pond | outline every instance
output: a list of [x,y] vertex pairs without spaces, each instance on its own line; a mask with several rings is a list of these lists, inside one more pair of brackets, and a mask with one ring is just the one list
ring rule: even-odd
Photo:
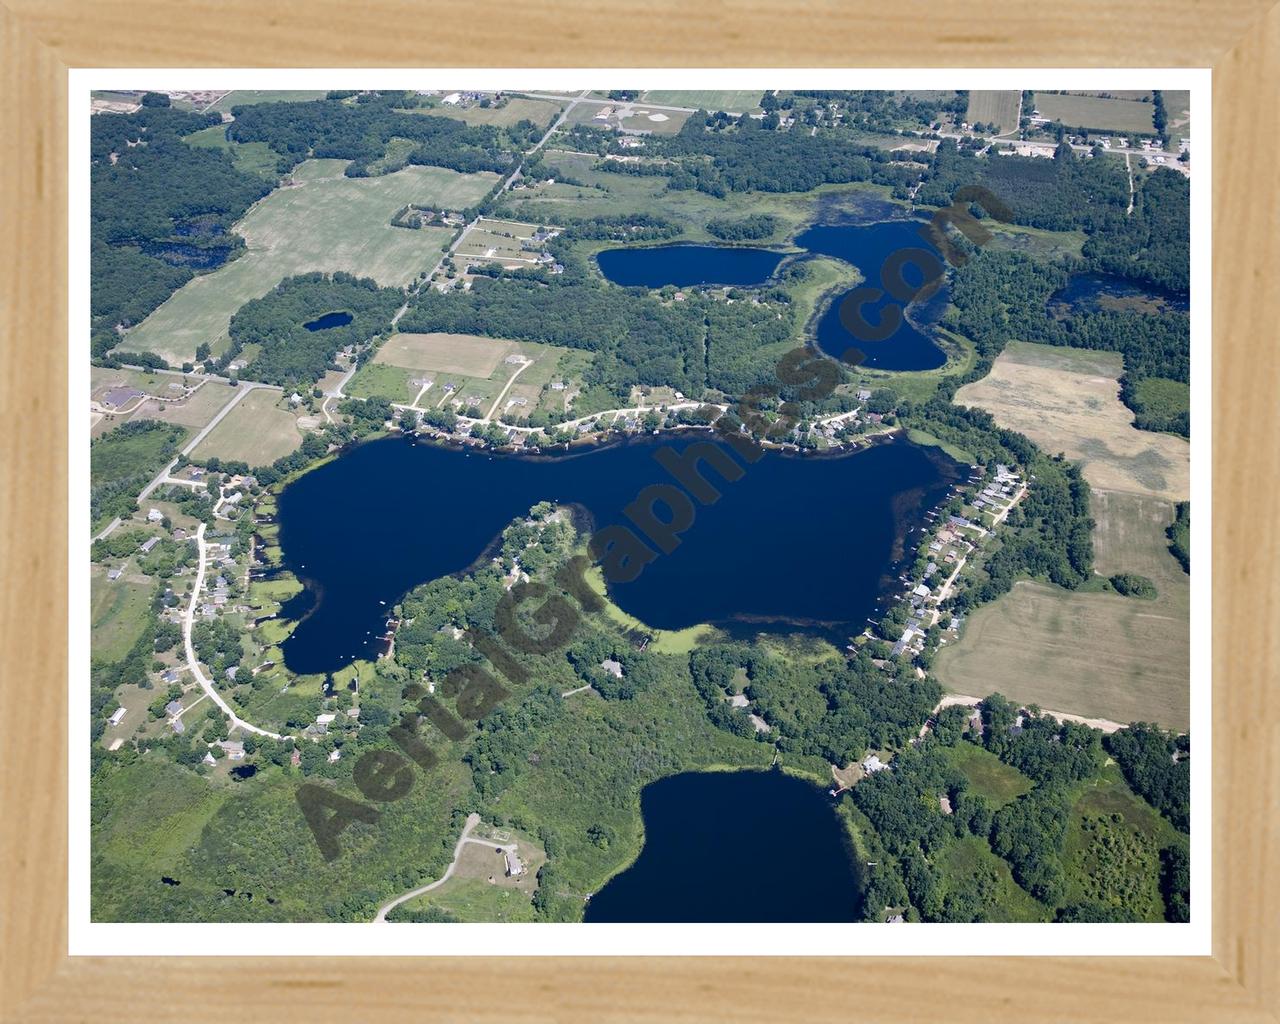
[[308,331],[314,332],[346,325],[353,320],[353,316],[350,312],[342,311],[328,312],[322,316],[303,325]]
[[645,834],[639,859],[590,898],[585,911],[585,922],[736,922],[852,922],[860,919],[861,883],[853,851],[830,799],[815,785],[776,770],[680,774],[659,780],[642,789],[641,803]]
[[1114,275],[1097,273],[1078,273],[1071,275],[1066,286],[1051,295],[1048,301],[1049,312],[1056,317],[1064,317],[1073,313],[1086,313],[1104,310],[1131,310],[1143,313],[1185,312],[1189,310],[1188,297],[1147,285],[1142,285]]
[[[653,457],[663,447],[683,454],[695,437],[670,435],[639,438],[577,453],[553,456],[503,455],[393,437],[362,444],[299,478],[280,494],[277,514],[284,564],[307,588],[283,607],[282,617],[301,620],[283,647],[286,667],[301,674],[330,672],[378,652],[392,606],[419,583],[464,571],[483,557],[505,526],[543,499],[575,507],[580,530],[627,522],[621,511],[646,486],[673,480]],[[924,513],[942,501],[963,468],[935,450],[897,440],[852,454],[802,456],[770,451],[730,483],[701,463],[700,472],[723,494],[718,502],[701,507],[673,553],[660,555],[633,582],[610,585],[610,594],[622,609],[655,629],[672,630],[709,622],[737,635],[804,630],[847,644],[879,610]],[[659,504],[655,515],[668,520],[668,510]],[[727,454],[728,446],[712,439],[714,448]]]
[[684,287],[708,285],[743,286],[759,285],[769,280],[786,254],[759,248],[712,245],[677,244],[651,247],[606,249],[597,255],[597,261],[603,275],[611,282],[624,286],[659,288],[669,285]]

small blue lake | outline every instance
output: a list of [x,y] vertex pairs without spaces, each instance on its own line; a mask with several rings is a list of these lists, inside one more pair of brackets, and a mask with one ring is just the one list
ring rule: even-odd
[[829,798],[817,786],[776,770],[681,774],[656,781],[642,789],[641,806],[645,831],[644,844],[638,859],[591,898],[583,915],[586,922],[744,923],[749,922],[852,922],[860,919],[861,882],[852,848]]
[[624,286],[658,288],[666,286],[687,287],[706,285],[747,286],[763,284],[771,277],[786,254],[760,248],[711,245],[678,244],[652,247],[607,249],[596,255],[600,270],[609,281]]
[[349,312],[341,311],[327,313],[322,316],[303,325],[308,330],[313,332],[330,329],[348,324],[353,320],[353,315]]

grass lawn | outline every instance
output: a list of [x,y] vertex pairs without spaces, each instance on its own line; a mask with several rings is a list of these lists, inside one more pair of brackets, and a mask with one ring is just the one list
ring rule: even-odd
[[1120,354],[1011,341],[997,359],[987,377],[962,387],[956,394],[956,404],[979,407],[991,413],[999,425],[1021,432],[1047,452],[1064,454],[1070,459],[1083,461],[1085,479],[1095,488],[1126,491],[1175,501],[1189,498],[1190,471],[1189,442],[1175,436],[1138,430],[1132,426],[1132,414],[1120,401],[1118,379],[1123,369]]
[[404,287],[436,263],[453,232],[445,228],[397,229],[388,223],[398,209],[410,202],[462,208],[478,202],[498,177],[492,173],[462,174],[437,167],[413,166],[382,177],[344,178],[345,160],[311,160],[299,166],[293,173],[294,186],[279,188],[253,206],[234,228],[246,239],[247,252],[213,272],[193,278],[124,338],[120,351],[153,351],[175,364],[192,359],[199,343],[214,344],[226,336],[229,319],[246,301],[267,294],[282,278],[310,271],[344,271],[374,279],[382,286]]
[[[152,583],[129,580],[125,577],[112,581],[107,580],[106,569],[95,566],[91,570],[91,649],[94,657],[113,662],[121,660],[142,635],[149,623],[151,598],[154,588]],[[108,564],[114,565],[123,560],[112,559]]]
[[962,463],[972,464],[974,460],[973,454],[952,444],[943,441],[930,433],[910,427],[907,432],[908,440],[915,444],[927,447],[935,447],[939,448],[952,458]]
[[242,400],[192,452],[192,459],[201,460],[216,457],[226,460],[247,462],[250,466],[266,465],[294,451],[301,444],[302,432],[298,427],[296,415],[285,407],[285,400],[279,392],[267,389],[257,389]]
[[965,119],[971,124],[979,122],[999,125],[1001,134],[1008,133],[1018,127],[1021,95],[1018,90],[971,90],[969,94],[969,102]]
[[1104,99],[1099,97],[1067,94],[1035,93],[1035,105],[1041,116],[1071,127],[1081,127],[1096,130],[1123,132],[1153,132],[1154,104],[1127,99]]
[[635,105],[641,107],[645,103],[702,109],[712,112],[725,111],[731,113],[754,112],[760,110],[760,103],[764,90],[652,90],[644,92]]
[[179,424],[189,428],[193,434],[207,425],[222,408],[235,397],[235,390],[222,383],[210,381],[197,388],[189,398],[180,403],[146,402],[129,419],[151,419],[167,423]]
[[995,755],[973,743],[963,740],[948,750],[948,756],[952,762],[969,780],[971,791],[984,798],[995,808],[1005,805],[1033,788],[1033,782],[1016,769],[1003,763]]
[[530,900],[537,887],[537,872],[547,859],[542,849],[529,840],[504,834],[494,837],[499,843],[516,842],[518,855],[526,870],[514,878],[505,876],[505,855],[494,848],[476,843],[465,843],[453,876],[439,888],[409,901],[402,909],[422,911],[432,906],[448,912],[463,921],[493,922],[532,921],[537,919]]

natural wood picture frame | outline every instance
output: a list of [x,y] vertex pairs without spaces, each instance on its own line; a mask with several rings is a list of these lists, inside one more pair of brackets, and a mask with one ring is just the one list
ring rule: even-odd
[[[1280,728],[1277,542],[1264,517],[1274,506],[1280,466],[1280,356],[1274,343],[1280,316],[1280,223],[1274,206],[1280,149],[1274,103],[1280,92],[1280,6],[1237,0],[1205,7],[1185,0],[1116,7],[1093,0],[1019,7],[985,1],[956,5],[811,2],[777,6],[569,3],[511,8],[485,0],[448,13],[391,0],[261,4],[232,0],[216,5],[147,0],[124,7],[63,0],[7,0],[0,10],[1,116],[8,157],[0,189],[5,258],[0,264],[0,388],[5,428],[0,437],[0,709],[0,1009],[4,1021],[190,1020],[208,1012],[261,1019],[534,1021],[839,1019],[1268,1021],[1280,1018],[1280,799]],[[70,958],[67,954],[67,406],[67,195],[67,70],[75,66],[527,66],[1213,67],[1214,407],[1213,956],[1200,958],[866,959],[608,959]]]

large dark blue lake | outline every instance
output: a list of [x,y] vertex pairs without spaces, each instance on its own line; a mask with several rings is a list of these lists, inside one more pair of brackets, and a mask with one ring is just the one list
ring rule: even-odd
[[652,247],[610,249],[599,252],[597,259],[601,271],[608,280],[618,285],[657,288],[666,286],[689,287],[700,285],[758,285],[768,280],[786,254],[758,248],[709,245],[678,244]]
[[[668,444],[679,452],[709,434],[641,438],[569,455],[536,457],[458,450],[394,437],[357,446],[288,486],[279,497],[278,516],[284,563],[309,588],[285,608],[302,621],[283,646],[287,667],[298,673],[326,672],[375,653],[390,607],[417,584],[465,570],[478,561],[507,524],[543,499],[576,506],[583,530],[628,522],[621,512],[648,484],[672,482],[653,454]],[[845,456],[766,454],[732,484],[706,474],[723,493],[719,503],[701,507],[673,554],[659,556],[631,583],[609,585],[617,605],[655,629],[674,629],[710,622],[738,634],[804,629],[846,643],[876,611],[895,578],[895,567],[925,511],[941,501],[961,468],[937,451],[898,440]]]
[[778,771],[747,771],[728,773],[690,773],[664,778],[645,787],[640,797],[646,838],[639,858],[590,899],[585,910],[586,922],[768,922],[849,922],[859,920],[860,882],[853,851],[829,799],[816,786]]

